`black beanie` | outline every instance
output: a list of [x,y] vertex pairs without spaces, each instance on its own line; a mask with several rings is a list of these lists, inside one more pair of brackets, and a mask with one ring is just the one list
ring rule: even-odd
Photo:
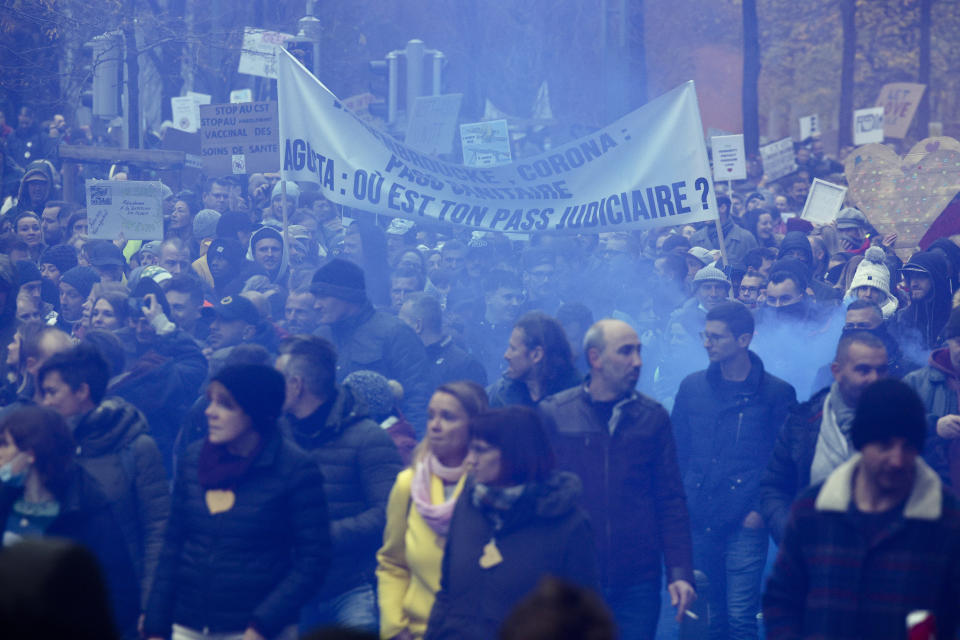
[[858,450],[871,443],[885,442],[893,438],[903,438],[917,449],[922,452],[926,433],[926,413],[923,403],[915,391],[905,383],[894,379],[883,379],[869,385],[863,392],[858,403],[851,433],[853,445]]
[[334,297],[348,302],[361,303],[366,301],[365,282],[363,270],[353,263],[343,259],[335,258],[317,270],[312,279],[311,290],[317,297]]
[[283,376],[273,368],[265,365],[246,364],[225,367],[211,379],[211,382],[219,382],[226,388],[237,403],[252,420],[254,429],[263,436],[274,430],[285,400],[285,381]]

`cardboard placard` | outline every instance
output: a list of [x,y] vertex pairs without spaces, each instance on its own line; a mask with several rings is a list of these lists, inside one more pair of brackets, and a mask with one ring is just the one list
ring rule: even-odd
[[891,83],[883,86],[877,101],[877,105],[883,107],[884,122],[884,136],[890,138],[905,138],[921,99],[925,91],[926,85],[914,83]]
[[174,128],[190,133],[197,132],[199,125],[199,112],[197,103],[191,96],[171,97],[172,120]]
[[759,149],[762,160],[765,178],[768,182],[773,181],[788,175],[796,170],[794,147],[792,137],[787,137],[780,140],[761,147]]
[[853,133],[854,145],[859,146],[867,144],[882,143],[885,135],[884,114],[884,107],[873,107],[871,108],[861,109],[854,111]]
[[743,134],[719,136],[711,138],[714,181],[742,180],[746,179],[746,170]]
[[277,171],[280,165],[280,154],[276,102],[269,101],[252,103],[207,105],[200,107],[201,115],[201,152],[206,172],[211,175],[241,174]]
[[405,143],[415,150],[432,155],[448,154],[452,152],[453,141],[462,98],[462,94],[447,94],[438,96],[423,96],[416,98],[413,109],[413,113],[409,115]]
[[847,190],[846,187],[815,178],[809,190],[805,204],[800,217],[814,223],[823,224],[828,224],[834,220],[842,207]]
[[495,166],[503,164],[509,164],[512,160],[507,120],[500,120],[460,125],[460,132],[464,163],[468,166]]
[[248,88],[231,91],[229,97],[230,103],[241,103],[252,102],[253,100],[252,90]]
[[158,181],[136,181],[86,180],[88,224],[88,237],[92,239],[103,239],[114,240],[122,234],[127,240],[161,240],[163,235],[162,198],[162,183]]

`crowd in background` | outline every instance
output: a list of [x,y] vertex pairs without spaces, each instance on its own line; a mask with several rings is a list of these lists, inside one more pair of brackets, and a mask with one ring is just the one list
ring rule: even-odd
[[[960,483],[960,313],[953,310],[960,282],[960,246],[949,236],[909,255],[855,207],[843,207],[832,224],[816,225],[800,217],[813,177],[843,183],[842,165],[815,139],[796,145],[796,172],[768,182],[757,158],[748,160],[748,179],[718,186],[719,223],[578,235],[511,235],[380,216],[335,205],[314,184],[281,183],[279,173],[211,177],[192,185],[163,185],[163,239],[90,238],[84,203],[64,201],[57,142],[81,137],[59,116],[42,123],[24,106],[12,127],[0,118],[0,363],[0,519],[5,547],[37,536],[66,536],[88,546],[101,562],[119,635],[153,638],[285,638],[330,624],[378,632],[382,638],[479,638],[544,636],[549,625],[591,624],[609,634],[615,619],[623,638],[653,637],[659,619],[664,596],[687,626],[696,591],[710,603],[709,637],[756,638],[769,540],[796,551],[799,522],[788,519],[789,506],[808,486],[822,484],[878,439],[905,438],[939,488]],[[881,378],[902,379],[923,402],[920,432],[857,426],[861,396]],[[789,637],[789,596],[801,588],[775,572],[764,608],[769,633]],[[159,178],[143,167],[83,165],[79,175],[117,180]],[[520,631],[549,606],[538,630]],[[819,622],[838,614],[826,603]],[[566,618],[560,597],[579,615]],[[537,585],[545,574],[566,580]]]

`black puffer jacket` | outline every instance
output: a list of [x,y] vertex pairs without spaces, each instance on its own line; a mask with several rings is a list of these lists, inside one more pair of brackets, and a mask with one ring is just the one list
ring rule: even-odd
[[212,633],[242,632],[250,625],[269,639],[298,620],[299,610],[322,580],[329,561],[330,543],[322,474],[307,454],[277,433],[269,439],[255,461],[234,488],[234,505],[213,516],[206,505],[206,490],[199,484],[198,459],[204,442],[193,443],[178,470],[171,517],[146,614],[145,635],[168,637],[173,623]]
[[[502,622],[519,600],[533,590],[543,576],[553,575],[586,587],[597,588],[597,560],[593,537],[586,514],[577,506],[582,486],[574,474],[554,473],[543,483],[530,485],[512,508],[503,515],[503,526],[497,531],[491,520],[473,500],[474,484],[468,481],[454,510],[443,558],[440,589],[430,615],[426,639],[488,640],[495,637]],[[482,568],[477,560],[485,554],[485,547],[493,538],[503,560],[490,568]]]
[[179,329],[168,335],[158,336],[151,344],[140,344],[131,329],[126,328],[117,332],[118,337],[125,346],[127,361],[126,371],[112,380],[109,392],[130,402],[143,412],[148,419],[151,433],[160,449],[168,475],[172,475],[172,460],[174,444],[181,424],[199,393],[207,374],[207,361],[199,347],[189,335]]
[[[129,555],[125,550],[121,529],[110,503],[95,479],[78,465],[72,465],[66,487],[57,498],[60,506],[60,512],[45,532],[47,536],[68,539],[85,547],[97,557],[107,585],[115,624],[119,630],[127,634],[134,632],[140,607],[137,597],[138,588],[134,568]],[[0,523],[6,523],[14,504],[22,495],[24,489],[0,485]]]
[[132,405],[119,398],[110,397],[103,400],[97,408],[82,417],[74,429],[74,437],[77,442],[77,460],[100,484],[113,508],[130,552],[141,586],[141,602],[145,603],[162,544],[163,532],[170,509],[170,501],[166,476],[157,445],[148,433],[148,424],[143,414]]
[[386,504],[394,482],[403,465],[394,443],[385,430],[367,416],[366,406],[358,401],[348,388],[338,388],[333,403],[302,419],[287,414],[285,427],[298,445],[305,449],[319,465],[324,475],[333,549],[333,561],[318,598],[328,599],[366,583],[372,583],[376,564],[375,555],[381,545],[386,516]]
[[423,344],[410,327],[396,317],[374,308],[368,303],[360,313],[330,327],[332,336],[337,352],[337,380],[341,381],[352,372],[360,370],[371,370],[398,381],[404,388],[402,411],[413,425],[426,424],[426,407],[432,390],[429,386],[427,359]]
[[787,417],[777,437],[771,458],[761,478],[759,489],[760,512],[771,532],[772,537],[779,543],[785,529],[792,504],[802,491],[810,485],[810,474],[823,415],[824,400],[830,389],[826,387],[815,394],[806,402],[799,405]]

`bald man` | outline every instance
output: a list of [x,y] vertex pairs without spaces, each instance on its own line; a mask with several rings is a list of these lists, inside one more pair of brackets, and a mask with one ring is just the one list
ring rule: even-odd
[[585,334],[584,349],[591,372],[585,384],[548,397],[540,406],[553,441],[559,468],[577,473],[584,483],[583,502],[590,514],[597,542],[604,593],[624,638],[654,638],[659,612],[662,565],[666,567],[668,589],[679,620],[694,598],[690,525],[669,415],[662,406],[635,390],[642,364],[640,339],[634,329],[620,320],[606,319],[594,324]]

